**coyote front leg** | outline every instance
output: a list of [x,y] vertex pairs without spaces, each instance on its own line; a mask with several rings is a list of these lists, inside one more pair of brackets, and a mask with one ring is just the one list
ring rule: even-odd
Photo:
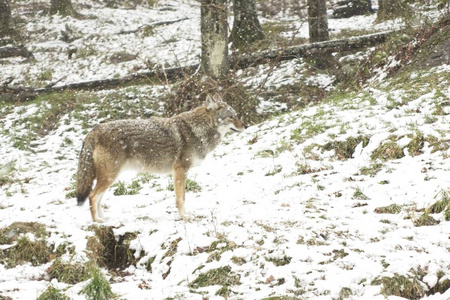
[[176,199],[176,203],[179,213],[179,214],[183,220],[188,221],[189,217],[186,216],[184,204],[185,200],[185,189],[186,179],[188,168],[179,166],[181,167],[175,167],[174,172],[174,186]]

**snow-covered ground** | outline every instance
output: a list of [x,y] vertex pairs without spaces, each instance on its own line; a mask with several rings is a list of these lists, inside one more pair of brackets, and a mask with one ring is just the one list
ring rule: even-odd
[[[425,292],[450,277],[450,224],[441,213],[432,216],[441,223],[431,226],[415,226],[413,222],[423,214],[420,210],[439,200],[449,189],[450,154],[448,149],[450,134],[449,106],[439,105],[450,98],[449,66],[443,66],[410,77],[409,85],[424,91],[412,99],[399,85],[395,90],[387,88],[389,82],[375,83],[358,93],[285,114],[249,128],[244,133],[228,135],[223,143],[199,166],[191,170],[188,176],[202,187],[200,191],[187,193],[186,209],[194,217],[192,222],[184,222],[178,217],[170,177],[158,176],[144,184],[137,195],[114,196],[112,187],[104,197],[106,221],[102,226],[112,226],[117,238],[128,232],[138,233],[129,246],[135,251],[136,263],[120,273],[106,272],[114,292],[121,299],[223,299],[217,292],[223,285],[196,287],[191,284],[199,275],[218,268],[227,267],[240,279],[229,286],[229,299],[259,299],[285,296],[294,299],[338,299],[345,296],[352,299],[383,299],[381,278],[403,275],[412,279],[419,270],[426,275],[419,281]],[[110,9],[96,7],[79,9],[83,15],[95,14],[98,18],[82,20],[42,16],[26,25],[37,36],[32,46],[37,61],[2,64],[1,77],[13,76],[17,85],[32,81],[46,69],[51,69],[53,81],[64,77],[59,84],[125,75],[146,67],[145,61],[171,65],[197,63],[199,52],[199,4],[194,1],[160,1],[156,8],[132,10]],[[70,112],[61,118],[59,128],[33,143],[28,151],[13,147],[13,138],[23,134],[27,126],[16,125],[24,117],[38,113],[36,104],[31,104],[1,110],[0,164],[4,173],[8,164],[14,165],[14,183],[3,185],[0,191],[0,229],[16,222],[36,222],[44,224],[49,232],[48,243],[58,245],[66,243],[76,248],[73,254],[66,253],[61,259],[75,263],[89,260],[88,238],[94,235],[88,204],[77,208],[75,198],[65,199],[72,186],[79,152],[85,133],[79,120]],[[79,293],[88,281],[72,285],[48,279],[51,262],[35,267],[28,263],[10,269],[0,263],[0,298],[35,299],[51,284],[72,299],[84,299],[84,295]],[[95,54],[70,61],[60,47],[48,47],[66,25],[82,37],[73,44],[80,50],[91,49]],[[327,143],[346,141],[350,137],[363,137],[351,158],[344,159],[333,150],[322,150]],[[145,37],[139,34],[118,35],[121,30],[131,30],[144,23],[189,18],[181,22],[155,28],[155,34]],[[392,140],[403,149],[404,157],[386,160],[370,157],[380,146]],[[374,16],[331,21],[336,30],[353,29],[357,21],[368,29],[373,26]],[[107,57],[121,51],[138,54],[139,60],[113,65]],[[443,74],[440,83],[413,86],[414,79]],[[420,134],[424,136],[424,142],[418,153],[410,153],[407,145]],[[292,61],[280,64],[275,74],[297,74]],[[398,214],[379,214],[374,209],[396,204],[402,209]],[[427,298],[435,300],[450,299],[450,289],[443,294],[436,293]],[[126,173],[119,179],[127,184],[135,180],[134,174]],[[96,107],[86,106],[95,116]],[[158,90],[159,87],[146,87],[141,90]],[[146,265],[152,259],[151,272]],[[443,147],[435,148],[436,139]],[[0,245],[4,249],[12,245]]]

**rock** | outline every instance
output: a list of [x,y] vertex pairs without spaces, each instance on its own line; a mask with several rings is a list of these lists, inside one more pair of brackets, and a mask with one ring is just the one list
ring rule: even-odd
[[347,18],[358,15],[362,15],[370,13],[373,13],[373,10],[371,6],[371,0],[347,0],[343,1],[336,2],[339,6],[335,8],[333,12],[333,16],[337,18]]
[[114,64],[117,64],[134,60],[137,58],[137,55],[131,54],[124,52],[118,52],[113,54],[109,57],[109,61]]

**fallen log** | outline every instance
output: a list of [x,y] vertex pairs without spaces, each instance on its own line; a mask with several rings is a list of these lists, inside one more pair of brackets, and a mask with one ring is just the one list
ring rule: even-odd
[[50,84],[42,88],[20,87],[9,87],[4,83],[0,88],[0,100],[11,101],[17,100],[22,101],[31,100],[40,94],[43,94],[51,92],[57,92],[67,90],[102,90],[121,86],[132,82],[136,82],[142,80],[148,80],[153,78],[159,82],[164,81],[172,82],[186,75],[192,74],[199,69],[199,64],[189,66],[163,69],[133,74],[119,78],[95,80],[68,84],[59,86],[53,86],[57,83]]
[[[281,61],[293,59],[305,56],[310,56],[318,53],[322,53],[342,51],[347,51],[369,46],[384,42],[389,34],[393,33],[393,30],[384,32],[355,37],[294,46],[281,49],[267,50],[255,53],[236,56],[230,56],[230,65],[240,68],[244,68],[274,61]],[[98,90],[112,88],[141,80],[156,79],[160,82],[172,82],[186,75],[193,74],[200,69],[198,64],[188,66],[165,69],[160,69],[147,72],[137,73],[118,78],[97,80],[69,84],[58,86],[50,85],[44,88],[38,88],[34,89],[29,87],[11,88],[4,84],[0,91],[0,99],[5,98],[10,99],[12,95],[25,95],[27,99],[31,99],[42,93],[56,92],[66,90]],[[19,100],[24,100],[24,97],[19,97]]]
[[245,67],[253,65],[263,64],[275,60],[279,61],[288,60],[305,56],[309,56],[318,53],[329,53],[343,51],[348,51],[364,47],[372,46],[384,42],[389,34],[393,34],[393,31],[385,31],[387,32],[376,33],[357,37],[353,37],[346,39],[340,39],[300,45],[292,46],[282,49],[267,50],[255,53],[242,55],[233,59],[230,63],[232,65],[236,65],[240,67]]
[[0,59],[5,58],[14,57],[18,57],[18,56],[27,58],[32,56],[32,53],[28,51],[25,47],[22,46],[18,47],[4,46],[6,47],[0,47]]

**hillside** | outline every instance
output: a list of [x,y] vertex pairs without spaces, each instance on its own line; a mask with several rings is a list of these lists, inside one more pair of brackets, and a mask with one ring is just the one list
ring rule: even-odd
[[[374,70],[361,88],[345,91],[336,82],[336,75],[327,71],[312,72],[311,60],[299,59],[237,71],[236,77],[249,94],[258,94],[258,112],[265,115],[264,121],[256,122],[243,133],[228,135],[220,146],[200,165],[190,171],[186,207],[193,220],[185,223],[177,215],[171,176],[125,173],[104,197],[106,223],[92,224],[88,206],[77,207],[73,192],[79,151],[86,133],[101,121],[122,118],[142,118],[163,113],[167,94],[174,94],[175,87],[164,84],[145,84],[101,91],[64,92],[41,96],[27,102],[1,104],[0,160],[0,299],[35,299],[44,293],[63,294],[71,299],[85,299],[88,287],[110,286],[117,299],[418,299],[450,300],[450,194],[448,182],[450,138],[450,64],[444,60],[436,66],[411,64],[418,56],[408,57],[381,55],[381,51],[371,48],[339,57],[341,62],[350,61],[358,67],[368,57],[386,61]],[[130,16],[129,10],[89,7],[86,0],[79,8],[85,15],[97,13],[98,19],[76,20],[55,18],[28,24],[39,35],[53,36],[67,23],[85,36],[75,44],[97,47],[102,39],[107,39],[112,50],[105,49],[62,65],[63,52],[37,51],[37,63],[4,61],[1,69],[14,78],[17,86],[30,81],[34,87],[64,77],[59,83],[128,74],[140,60],[113,64],[104,61],[113,52],[135,49],[169,65],[195,62],[199,51],[198,20],[198,4],[194,1],[160,1],[156,7],[143,9]],[[129,37],[127,43],[115,33],[134,24],[185,18],[189,19],[163,27],[151,39]],[[397,22],[374,24],[375,16],[371,15],[342,20],[331,19],[330,25],[338,31],[361,29],[391,29]],[[410,45],[411,37],[398,35],[386,43]],[[51,79],[37,76],[47,64],[52,71]],[[433,10],[427,13],[435,20],[440,14]],[[421,49],[437,49],[431,41]],[[82,31],[100,30],[87,37]],[[171,33],[177,38],[165,44]],[[145,43],[132,44],[139,39]]]

